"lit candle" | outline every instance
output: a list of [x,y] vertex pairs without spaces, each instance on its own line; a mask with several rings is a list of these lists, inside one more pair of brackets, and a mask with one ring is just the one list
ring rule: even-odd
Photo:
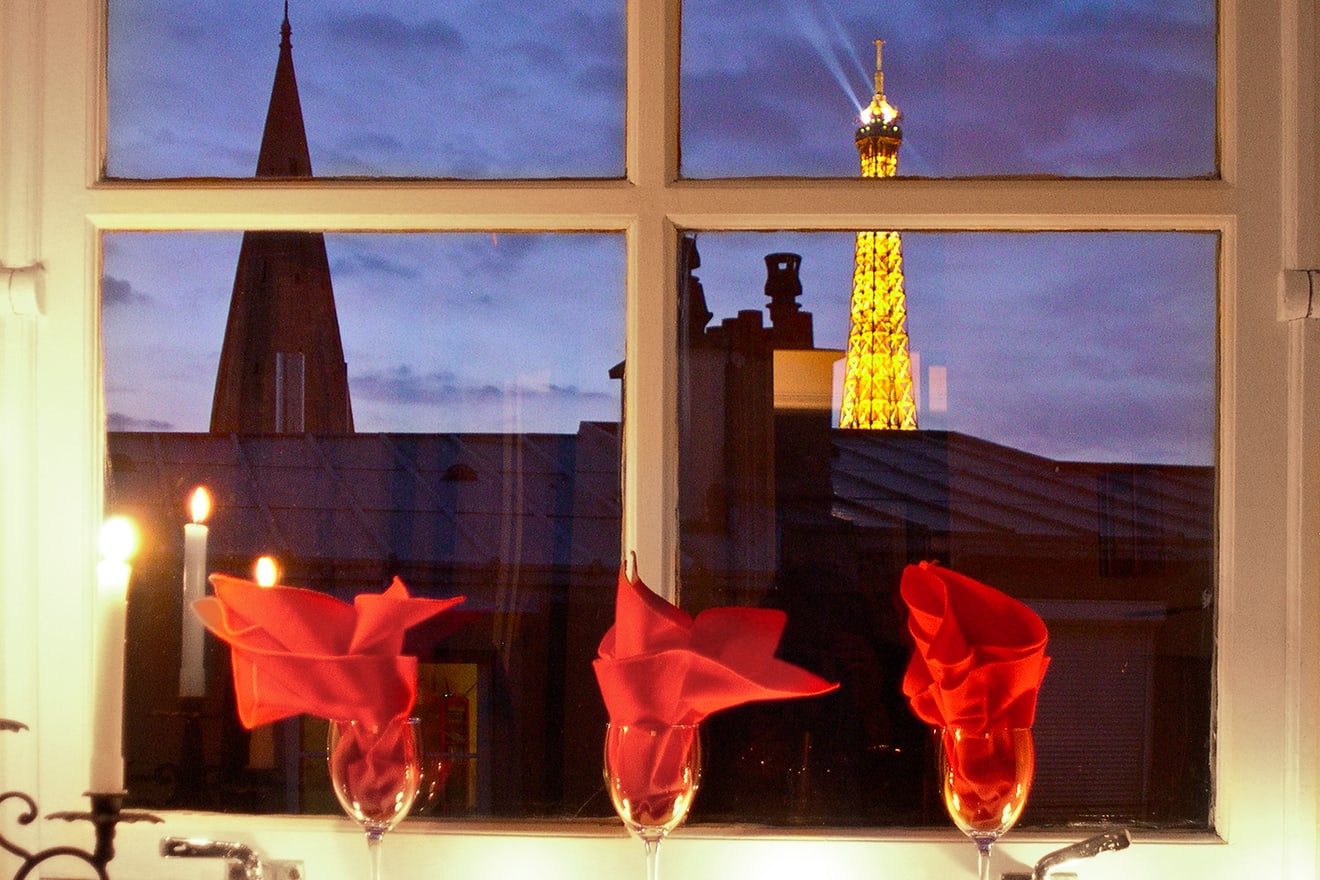
[[261,556],[255,563],[255,579],[258,585],[264,587],[271,587],[276,585],[278,581],[278,569],[274,558],[269,556]]
[[98,587],[96,608],[95,669],[93,716],[93,750],[91,768],[91,792],[109,794],[122,792],[124,787],[122,754],[125,636],[127,592],[131,570],[128,560],[136,549],[137,535],[133,524],[124,517],[112,517],[103,524],[100,543],[103,558],[97,567]]
[[206,687],[204,661],[204,632],[201,622],[191,610],[193,602],[205,596],[208,527],[203,524],[210,511],[210,497],[204,487],[198,487],[191,497],[190,512],[193,521],[184,525],[184,556],[181,631],[181,664],[179,684],[179,695],[185,697],[199,697],[205,694]]
[[[262,725],[252,730],[249,742],[249,767],[253,769],[272,769],[276,767],[274,732],[271,725]],[[254,568],[254,577],[257,584],[262,587],[274,587],[278,580],[278,567],[273,557],[263,556],[257,559]]]

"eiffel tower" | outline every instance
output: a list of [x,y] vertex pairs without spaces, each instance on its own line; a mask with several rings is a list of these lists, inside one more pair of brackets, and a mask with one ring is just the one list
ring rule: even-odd
[[[900,237],[899,232],[863,231],[856,235],[854,279],[850,305],[850,323],[839,423],[840,428],[917,429],[917,417],[906,323],[906,311]],[[882,41],[876,41],[875,95],[863,113],[855,137],[863,178],[893,177],[896,173],[897,155],[902,139],[899,112],[885,99],[881,66]]]

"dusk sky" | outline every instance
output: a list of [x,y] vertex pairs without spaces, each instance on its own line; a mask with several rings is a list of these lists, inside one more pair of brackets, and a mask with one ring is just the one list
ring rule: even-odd
[[[754,175],[855,176],[855,114],[871,97],[875,38],[884,38],[886,96],[904,113],[900,175],[1204,176],[1214,172],[1214,0],[1160,3],[918,0],[904,3],[684,1],[682,168],[691,177]],[[1213,459],[1216,239],[1209,235],[1165,233],[906,234],[904,245],[911,346],[949,367],[949,427],[1056,458],[1208,463]],[[623,171],[623,2],[408,2],[354,5],[340,0],[291,0],[293,54],[315,175],[498,177],[620,176]],[[623,357],[624,249],[620,235],[327,235],[358,430],[573,430],[578,420],[617,418],[619,388],[606,372]],[[252,176],[278,51],[282,1],[110,0],[108,174],[121,177]],[[104,238],[106,395],[112,430],[205,430],[240,233],[114,233]],[[803,307],[815,314],[817,346],[844,347],[853,245],[851,234],[702,232],[700,277],[716,320],[764,304],[765,252],[802,253]]]

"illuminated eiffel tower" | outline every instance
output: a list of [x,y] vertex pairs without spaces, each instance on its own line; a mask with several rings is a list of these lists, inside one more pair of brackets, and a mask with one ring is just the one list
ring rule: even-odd
[[[917,417],[908,340],[900,236],[898,232],[857,232],[853,289],[850,304],[850,324],[839,426],[843,428],[917,429]],[[900,113],[885,99],[881,66],[882,41],[876,40],[875,95],[863,113],[855,136],[863,178],[894,177],[901,138]]]

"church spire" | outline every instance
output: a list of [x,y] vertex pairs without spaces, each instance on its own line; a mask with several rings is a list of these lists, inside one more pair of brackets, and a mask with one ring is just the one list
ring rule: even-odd
[[281,30],[280,54],[277,64],[256,172],[257,177],[311,177],[312,170],[292,57],[291,29],[287,0]]
[[[324,237],[322,233],[290,231],[248,231],[243,234],[218,372],[211,416],[212,433],[346,433],[354,431],[346,369]],[[292,60],[287,1],[280,50],[256,175],[260,177],[311,177],[311,166]]]

